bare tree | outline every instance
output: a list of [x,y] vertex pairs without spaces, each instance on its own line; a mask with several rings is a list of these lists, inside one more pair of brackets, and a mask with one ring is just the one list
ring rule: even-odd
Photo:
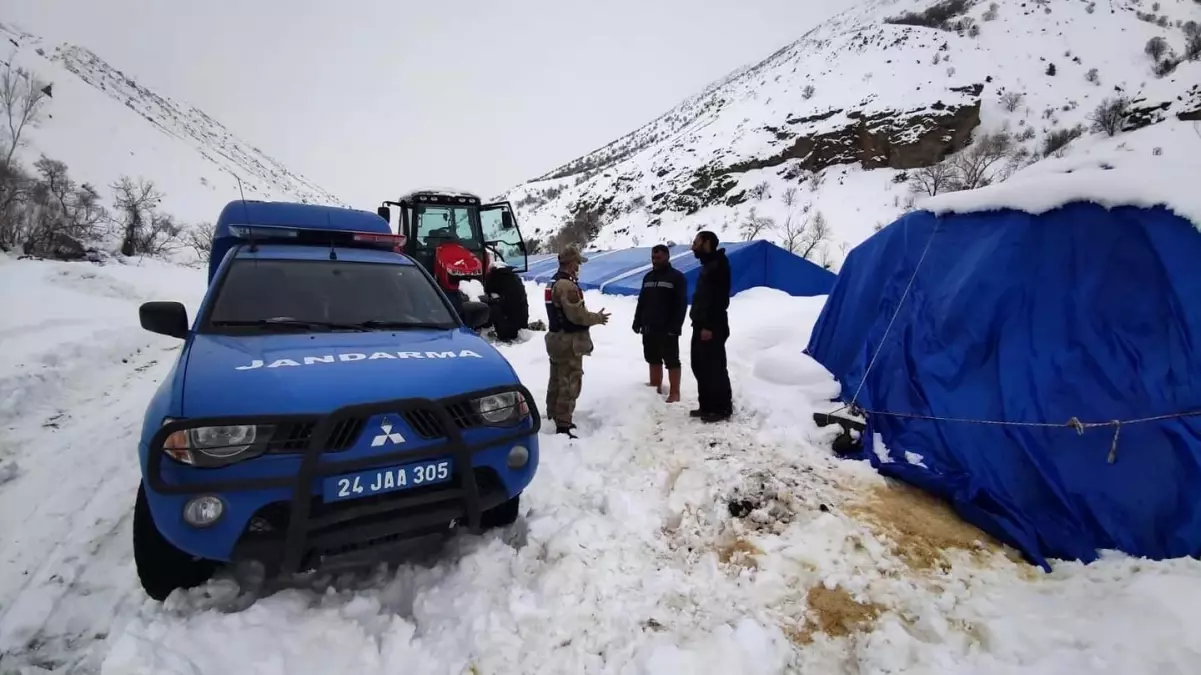
[[155,230],[155,222],[156,210],[162,198],[162,194],[157,190],[152,182],[140,179],[136,181],[125,175],[110,187],[114,192],[113,206],[117,211],[117,221],[122,229],[122,240],[121,251],[123,255],[130,256],[148,253],[142,246],[148,242],[153,243],[153,237],[149,234]]
[[909,183],[910,190],[914,193],[924,193],[933,197],[940,193],[954,190],[956,179],[955,172],[949,162],[940,162],[940,163],[918,169],[912,173]]
[[60,161],[47,158],[43,154],[34,165],[38,172],[47,195],[52,201],[52,205],[58,220],[61,233],[79,240],[93,239],[104,234],[108,218],[107,210],[100,204],[98,192],[89,184],[78,185],[70,178],[66,164]]
[[1006,132],[1003,131],[984,135],[968,148],[956,154],[949,161],[956,175],[956,188],[964,190],[974,189],[1005,180],[1019,167],[1014,160],[1013,143],[1012,137]]
[[178,249],[181,244],[180,237],[182,229],[174,220],[171,215],[156,212],[152,212],[148,228],[144,229],[135,245],[136,252],[143,255],[161,255]]
[[770,197],[770,185],[767,181],[763,181],[751,188],[748,192],[748,196],[753,199],[762,200]]
[[590,210],[583,209],[577,211],[570,217],[565,219],[559,231],[547,239],[546,245],[550,252],[557,253],[572,245],[583,247],[593,240],[599,234],[601,227],[600,218]]
[[805,224],[799,237],[796,242],[798,247],[793,251],[805,259],[812,260],[818,251],[818,247],[828,240],[830,233],[828,223],[820,211],[814,214]]
[[1094,132],[1102,132],[1112,137],[1121,130],[1129,104],[1129,99],[1121,96],[1111,99],[1105,99],[1088,117]]
[[[828,245],[822,245],[819,252],[816,262],[824,268],[828,270],[832,269],[835,259],[830,250]],[[974,25],[973,28],[977,28]]]
[[756,238],[762,233],[771,231],[775,229],[775,224],[774,220],[768,217],[758,216],[753,206],[746,218],[739,227],[740,234],[742,235],[744,241],[749,241]]
[[184,243],[195,252],[200,260],[206,263],[210,261],[212,250],[215,229],[213,225],[209,223],[202,223],[187,230],[184,239]]
[[41,117],[47,98],[43,90],[46,84],[30,73],[14,66],[14,59],[11,55],[0,74],[0,111],[4,116],[5,129],[2,148],[4,153],[3,168],[7,171],[17,150],[23,143],[23,133],[27,127],[36,127],[41,121]]
[[1184,56],[1185,60],[1194,61],[1201,60],[1201,31],[1188,34],[1186,41]]
[[1024,95],[1023,93],[1011,90],[1004,93],[1000,98],[1001,103],[1006,110],[1010,112],[1015,112],[1022,103],[1024,99]]
[[782,196],[783,204],[791,210],[796,203],[799,190],[794,186],[791,186],[785,190]]
[[1169,46],[1165,38],[1157,36],[1150,39],[1145,46],[1145,53],[1155,61],[1158,62],[1163,55],[1167,52]]

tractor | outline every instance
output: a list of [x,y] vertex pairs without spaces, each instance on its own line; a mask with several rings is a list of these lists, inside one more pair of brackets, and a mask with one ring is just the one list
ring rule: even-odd
[[497,340],[508,342],[516,339],[521,329],[527,327],[529,315],[528,298],[520,274],[527,270],[527,251],[509,202],[482,204],[479,196],[441,188],[413,191],[396,201],[384,201],[376,213],[392,224],[392,205],[398,208],[397,233],[404,236],[403,243],[396,248],[427,269],[436,278],[438,285],[461,311],[463,301],[473,300],[460,288],[461,281],[480,280],[485,292],[478,300],[489,305],[489,321],[482,328],[492,327]]

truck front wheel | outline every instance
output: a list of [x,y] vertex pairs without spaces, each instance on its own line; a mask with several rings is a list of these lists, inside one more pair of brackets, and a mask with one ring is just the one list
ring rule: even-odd
[[503,527],[513,524],[516,520],[518,516],[520,501],[520,493],[518,495],[499,505],[485,511],[481,515],[481,529],[486,530]]
[[191,588],[207,582],[216,570],[217,562],[197,558],[177,548],[164,538],[154,523],[143,487],[140,483],[136,499],[133,526],[133,546],[135,563],[141,583],[147,595],[157,601],[163,601],[177,588]]

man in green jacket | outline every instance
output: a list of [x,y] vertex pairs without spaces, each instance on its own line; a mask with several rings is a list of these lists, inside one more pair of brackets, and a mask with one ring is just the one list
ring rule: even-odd
[[583,357],[594,352],[589,330],[591,326],[607,324],[609,316],[603,308],[598,312],[589,312],[585,305],[582,291],[577,282],[580,266],[588,261],[575,246],[569,246],[558,254],[559,268],[546,288],[544,298],[548,319],[548,331],[545,337],[546,348],[550,364],[550,372],[547,393],[547,416],[556,423],[556,432],[575,438],[573,416],[577,400],[582,387]]

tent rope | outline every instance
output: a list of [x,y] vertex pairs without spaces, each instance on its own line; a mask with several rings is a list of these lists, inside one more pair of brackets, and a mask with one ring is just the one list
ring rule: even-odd
[[1201,410],[1160,415],[1126,420],[1112,420],[1104,422],[1083,422],[1074,416],[1062,423],[1040,422],[1019,422],[936,416],[868,410],[858,406],[857,399],[898,316],[907,298],[941,223],[941,218],[932,230],[921,255],[885,331],[880,340],[850,402],[828,414],[833,415],[849,408],[852,414],[861,417],[873,415],[941,422],[967,423],[1014,427],[1047,428],[1070,428],[1082,436],[1087,429],[1107,427],[1112,427],[1114,432],[1107,460],[1109,464],[1115,463],[1121,426],[1200,416]]
[[1125,420],[1113,420],[1102,422],[1084,422],[1073,416],[1063,423],[1004,421],[914,414],[859,409],[863,414],[931,421],[991,425],[1013,427],[1048,428],[1070,428],[1082,436],[1087,429],[1110,427],[1115,429],[1107,459],[1108,463],[1113,464],[1116,460],[1118,442],[1122,426],[1201,416],[1201,410],[1159,415]]
[[855,410],[857,406],[857,399],[869,375],[901,309],[904,304],[930,248],[934,237],[941,222],[941,218],[936,223],[929,236],[924,249],[914,270],[884,333],[879,342],[850,402],[829,414],[834,414],[848,408]]

